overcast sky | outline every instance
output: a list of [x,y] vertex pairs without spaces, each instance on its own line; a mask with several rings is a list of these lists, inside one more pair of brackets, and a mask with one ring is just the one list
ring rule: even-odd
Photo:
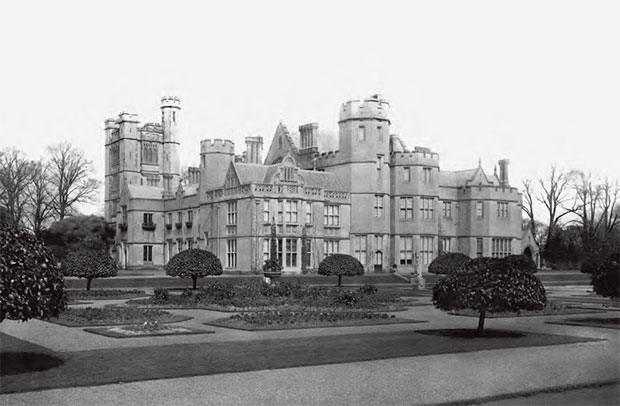
[[385,2],[381,1],[305,2],[303,7],[281,2],[219,2],[223,5],[198,8],[199,3],[175,2],[102,2],[100,7],[86,7],[77,2],[55,2],[53,7],[40,3],[37,8],[19,8],[19,2],[4,2],[0,8],[0,147],[17,147],[33,158],[44,155],[46,145],[66,140],[85,150],[102,180],[104,172],[104,120],[123,111],[137,113],[143,122],[160,120],[159,99],[170,94],[182,99],[181,159],[184,165],[197,164],[201,138],[232,138],[241,154],[245,135],[265,137],[264,157],[279,120],[293,130],[307,122],[318,122],[322,130],[336,133],[340,103],[379,92],[391,102],[392,133],[399,133],[409,147],[426,146],[439,153],[442,169],[455,170],[476,167],[479,157],[489,173],[499,158],[511,159],[511,183],[519,186],[522,179],[543,177],[551,165],[585,170],[599,176],[620,177],[620,47],[618,1],[431,1]]

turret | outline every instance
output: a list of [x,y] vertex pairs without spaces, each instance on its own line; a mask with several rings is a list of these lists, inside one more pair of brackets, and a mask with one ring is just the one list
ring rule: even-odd
[[200,170],[201,168],[200,185],[201,193],[207,190],[223,187],[226,174],[229,168],[231,162],[233,162],[235,153],[234,142],[230,140],[214,139],[206,139],[201,141],[201,161]]
[[350,156],[352,161],[362,161],[375,160],[378,154],[386,157],[389,153],[390,121],[389,116],[389,103],[377,94],[363,100],[352,100],[343,104],[340,111],[339,130],[339,150],[346,156]]
[[163,164],[160,166],[163,179],[164,191],[169,192],[175,191],[178,185],[180,174],[180,163],[178,153],[179,138],[178,131],[178,124],[181,107],[179,98],[170,96],[161,98],[162,123],[163,131]]
[[245,138],[246,146],[246,155],[245,162],[253,164],[262,164],[262,158],[261,153],[263,146],[263,137],[254,137],[250,136]]

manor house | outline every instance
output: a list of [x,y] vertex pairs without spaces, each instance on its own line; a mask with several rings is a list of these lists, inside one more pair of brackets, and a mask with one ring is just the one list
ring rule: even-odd
[[387,272],[412,273],[416,262],[424,273],[432,259],[444,252],[461,252],[471,257],[482,256],[502,257],[511,254],[525,253],[535,258],[538,249],[521,225],[521,193],[509,183],[509,160],[500,159],[493,174],[486,173],[481,166],[460,171],[444,171],[440,169],[438,154],[424,147],[407,148],[401,137],[390,132],[390,104],[377,94],[363,100],[351,100],[341,105],[337,150],[320,152],[318,123],[300,125],[298,143],[283,123],[279,123],[263,160],[263,137],[251,136],[245,138],[246,150],[237,155],[232,140],[206,139],[200,143],[200,167],[190,167],[182,178],[178,153],[181,104],[177,97],[164,97],[161,102],[161,122],[140,124],[137,115],[126,113],[105,121],[106,144],[105,217],[116,226],[116,257],[121,268],[163,265],[178,252],[192,248],[208,249],[219,257],[226,271],[259,272],[269,255],[269,241],[272,223],[276,224],[278,255],[285,272],[312,272],[326,255],[345,252],[360,260],[367,272]]

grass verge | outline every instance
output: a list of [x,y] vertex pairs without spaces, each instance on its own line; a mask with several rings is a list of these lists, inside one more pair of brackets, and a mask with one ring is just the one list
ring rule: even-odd
[[576,326],[595,327],[601,328],[620,329],[620,317],[613,317],[611,318],[577,318],[548,321],[545,323],[550,324],[556,324]]
[[[315,337],[304,337],[298,338],[168,345],[56,353],[64,362],[58,367],[46,370],[3,376],[0,390],[4,393],[21,392],[57,388],[100,385],[113,383],[238,372],[353,362],[416,356],[520,347],[543,346],[598,341],[594,339],[579,337],[528,333],[522,337],[510,338],[477,338],[464,340],[447,337],[420,334],[414,331],[397,331],[393,332],[363,333]],[[6,335],[0,332],[0,338],[4,344]]]

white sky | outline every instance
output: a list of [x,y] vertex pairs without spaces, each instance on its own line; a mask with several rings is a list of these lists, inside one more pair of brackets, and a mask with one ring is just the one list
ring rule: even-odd
[[336,133],[340,103],[380,92],[392,103],[392,132],[400,134],[408,146],[428,146],[440,154],[442,168],[451,170],[475,167],[479,157],[490,174],[497,159],[510,158],[511,183],[519,186],[522,179],[544,177],[550,165],[586,170],[600,176],[620,178],[620,9],[617,1],[386,1],[304,2],[304,8],[284,2],[224,2],[216,7],[194,3],[102,2],[99,7],[86,7],[77,2],[40,3],[35,9],[4,1],[0,7],[0,148],[15,146],[34,158],[44,155],[46,145],[68,139],[94,161],[99,179],[103,179],[104,151],[103,120],[124,110],[138,114],[143,122],[160,120],[159,99],[166,94],[182,98],[181,160],[185,166],[198,163],[199,141],[206,138],[233,138],[239,154],[244,148],[244,136],[259,135],[265,138],[264,156],[279,119],[294,131],[300,124],[317,121],[322,129]]

